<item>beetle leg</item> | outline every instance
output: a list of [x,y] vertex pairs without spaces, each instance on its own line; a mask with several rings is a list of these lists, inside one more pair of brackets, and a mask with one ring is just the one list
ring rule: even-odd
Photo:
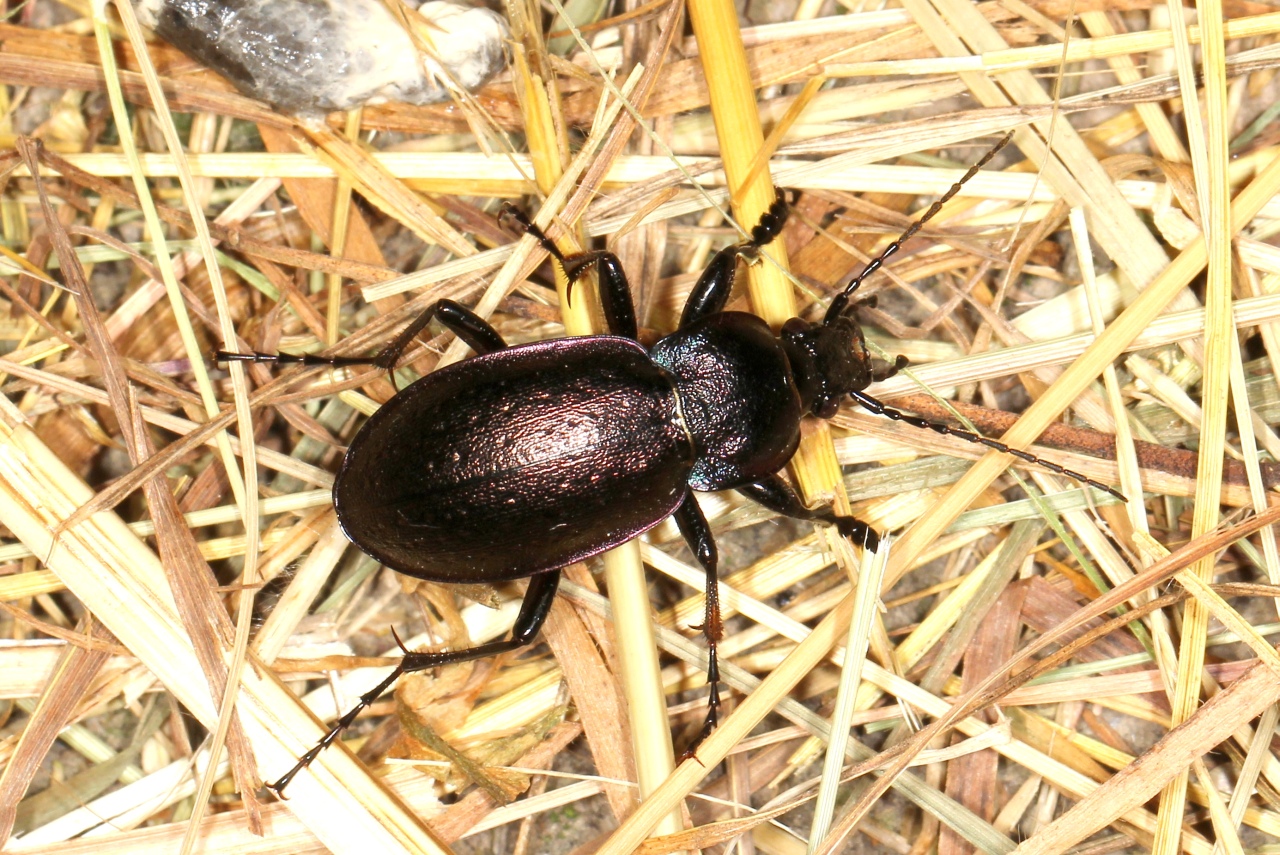
[[777,237],[786,221],[788,212],[788,202],[780,194],[752,231],[750,240],[725,247],[717,252],[698,280],[684,306],[679,325],[679,329],[708,315],[721,312],[728,303],[736,276],[736,269],[739,255],[753,261],[758,256],[759,250]]
[[369,359],[370,363],[385,369],[389,372],[393,370],[407,348],[422,330],[434,319],[453,332],[477,353],[482,355],[504,349],[508,346],[497,331],[485,320],[466,307],[451,300],[441,299],[424,311],[389,344]]
[[683,537],[706,573],[704,622],[701,627],[708,647],[708,711],[700,733],[681,755],[681,760],[694,756],[697,748],[710,734],[717,724],[720,705],[720,677],[718,667],[717,644],[723,637],[723,625],[718,595],[718,552],[709,526],[691,490],[674,513],[674,518]]
[[739,255],[751,256],[757,249],[753,243],[743,243],[727,246],[718,251],[697,281],[684,306],[678,328],[683,328],[702,318],[722,311],[727,304],[734,284]]
[[345,356],[326,356],[314,354],[266,354],[257,352],[245,354],[219,350],[213,355],[216,362],[229,362],[233,361],[282,364],[299,363],[309,366],[327,365],[338,366],[375,365],[391,371],[412,341],[434,318],[464,341],[480,355],[503,349],[508,346],[494,328],[468,308],[451,300],[443,299],[433,304],[423,312],[388,345],[376,354],[361,357]]
[[213,360],[217,363],[242,362],[265,364],[302,364],[308,366],[350,366],[371,364],[374,357],[327,356],[316,354],[265,353],[256,351],[249,353],[234,352],[219,349],[212,354]]
[[611,251],[592,251],[557,257],[568,280],[566,296],[571,298],[572,288],[578,279],[590,266],[595,265],[599,275],[599,293],[602,311],[610,334],[636,340],[638,328],[629,282],[618,257]]
[[532,643],[545,621],[552,606],[560,576],[559,570],[537,574],[531,577],[520,609],[508,639],[491,642],[462,650],[438,652],[405,652],[400,662],[390,674],[372,689],[361,696],[357,704],[337,721],[315,746],[308,750],[288,772],[267,787],[283,798],[284,788],[348,727],[353,723],[361,711],[373,704],[381,694],[391,687],[401,675],[431,669],[445,665],[481,659],[517,649]]
[[788,484],[777,475],[773,475],[756,482],[736,488],[742,494],[765,507],[785,516],[797,519],[825,522],[836,526],[841,535],[870,550],[877,550],[880,536],[867,524],[851,516],[838,515],[830,508],[809,509],[805,507]]
[[571,296],[573,286],[581,275],[592,265],[596,266],[599,276],[599,293],[602,311],[610,334],[636,340],[638,327],[629,283],[618,257],[611,251],[592,251],[557,257],[568,279],[565,296]]
[[602,311],[611,334],[636,340],[638,329],[630,287],[620,261],[614,253],[607,251],[593,251],[565,255],[545,233],[516,207],[506,203],[500,213],[499,218],[513,220],[521,230],[535,238],[546,252],[556,259],[567,278],[566,297],[571,300],[573,287],[585,271],[594,264],[597,268],[600,276],[600,295]]

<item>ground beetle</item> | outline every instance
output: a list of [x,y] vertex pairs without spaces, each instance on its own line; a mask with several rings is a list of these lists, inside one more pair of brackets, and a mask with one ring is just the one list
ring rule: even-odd
[[512,651],[533,641],[549,612],[562,567],[617,546],[671,516],[706,573],[705,635],[709,649],[709,709],[697,744],[715,726],[720,701],[716,646],[723,632],[716,586],[717,548],[692,491],[736,490],[780,515],[831,524],[856,543],[874,550],[880,538],[867,524],[828,508],[808,509],[778,474],[796,451],[803,416],[832,417],[846,396],[886,417],[977,442],[1120,495],[1111,488],[988,438],[902,413],[864,393],[869,384],[895,374],[908,360],[874,367],[850,299],[859,286],[1009,140],[1007,136],[835,298],[820,324],[791,318],[777,337],[757,315],[725,311],[740,256],[751,261],[780,234],[788,206],[780,197],[752,230],[749,240],[718,251],[685,303],[678,329],[646,351],[636,340],[637,326],[628,283],[615,254],[599,251],[566,256],[514,207],[502,211],[558,261],[572,284],[592,265],[599,271],[602,304],[610,335],[563,338],[509,348],[489,323],[457,303],[443,299],[429,308],[380,353],[367,358],[218,353],[217,359],[337,365],[372,364],[390,371],[416,336],[435,318],[465,341],[479,355],[431,373],[395,395],[356,433],[333,486],[337,516],[347,536],[370,556],[402,573],[436,582],[492,582],[531,579],[510,638],[462,650],[429,653],[411,652],[272,787],[278,793],[402,674]]

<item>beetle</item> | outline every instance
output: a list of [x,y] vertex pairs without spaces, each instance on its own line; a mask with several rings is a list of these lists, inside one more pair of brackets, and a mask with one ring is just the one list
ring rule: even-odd
[[851,299],[860,285],[1008,142],[1008,136],[837,295],[819,324],[793,317],[776,334],[757,315],[725,311],[740,259],[753,260],[780,234],[789,210],[780,196],[744,241],[719,250],[687,298],[677,329],[646,350],[639,342],[629,285],[617,257],[607,250],[566,255],[514,207],[506,206],[501,216],[532,236],[558,261],[572,286],[590,266],[598,270],[603,311],[610,334],[556,339],[509,348],[496,330],[472,311],[448,299],[434,303],[381,352],[368,358],[218,353],[217,359],[335,365],[371,364],[390,371],[416,336],[434,319],[461,337],[478,355],[425,376],[392,397],[356,433],[332,488],[338,520],[351,541],[382,564],[412,576],[438,582],[493,582],[530,579],[510,637],[458,651],[407,652],[390,675],[361,698],[272,788],[278,793],[401,675],[514,650],[533,642],[548,615],[563,567],[615,547],[672,517],[706,575],[706,612],[702,629],[708,648],[709,711],[687,757],[716,725],[720,706],[717,644],[724,635],[717,594],[717,548],[694,491],[734,490],[784,516],[830,524],[856,544],[875,550],[880,537],[868,524],[827,507],[807,508],[778,473],[797,450],[802,417],[832,418],[846,396],[879,415],[977,442],[1124,497],[1107,486],[994,440],[900,412],[864,392],[906,366],[904,357],[877,367],[869,354]]

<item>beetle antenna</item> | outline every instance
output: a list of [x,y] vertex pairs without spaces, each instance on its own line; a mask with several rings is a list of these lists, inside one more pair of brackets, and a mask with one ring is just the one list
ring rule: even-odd
[[895,240],[891,243],[876,257],[872,259],[842,292],[833,299],[824,318],[824,323],[829,324],[846,311],[852,296],[866,279],[884,266],[885,261],[900,250],[905,242],[914,236],[931,219],[938,214],[944,205],[958,193],[960,189],[997,155],[1011,140],[1014,132],[1010,131],[935,202]]
[[865,392],[855,391],[849,395],[867,410],[895,421],[900,421],[918,428],[931,430],[939,434],[953,436],[1008,454],[1051,471],[1074,479],[1101,490],[1127,503],[1127,497],[1114,488],[1094,480],[1082,474],[1041,458],[1035,455],[973,432],[908,414],[887,405]]

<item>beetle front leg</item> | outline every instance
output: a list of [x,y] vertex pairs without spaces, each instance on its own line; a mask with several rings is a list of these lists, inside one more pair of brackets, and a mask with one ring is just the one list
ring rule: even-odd
[[759,250],[777,237],[785,223],[788,213],[788,206],[784,196],[780,194],[752,231],[750,240],[729,246],[719,250],[697,281],[684,306],[679,325],[680,329],[704,317],[723,311],[729,300],[735,280],[738,259],[741,255],[752,261],[758,256]]
[[682,329],[701,318],[723,311],[729,300],[735,280],[738,258],[742,255],[753,256],[757,249],[752,243],[728,245],[717,252],[699,278],[684,305],[678,328]]
[[371,705],[404,674],[427,670],[451,664],[486,658],[526,646],[534,640],[544,623],[552,606],[560,577],[559,570],[531,576],[519,613],[513,625],[510,638],[456,651],[434,652],[415,652],[405,651],[400,663],[383,681],[361,696],[356,706],[343,715],[310,750],[305,753],[292,768],[276,781],[265,785],[279,796],[283,797],[283,791],[298,773],[304,769],[347,728],[351,725],[362,711]]
[[782,515],[797,519],[825,522],[836,526],[841,535],[866,549],[877,550],[879,543],[879,534],[865,523],[851,516],[838,515],[830,508],[810,509],[806,508],[787,483],[777,474],[759,481],[736,488],[744,496]]
[[601,306],[610,334],[635,340],[639,331],[629,284],[619,258],[611,251],[592,251],[565,255],[553,241],[519,209],[509,204],[504,204],[498,218],[514,221],[519,229],[534,237],[544,249],[559,263],[567,278],[566,297],[571,300],[573,286],[588,268],[595,264],[599,273]]
[[708,645],[708,710],[701,731],[680,756],[681,761],[694,756],[697,748],[715,728],[721,703],[717,648],[718,643],[723,637],[723,624],[718,595],[718,552],[710,528],[691,490],[674,513],[674,518],[683,537],[706,574],[704,623],[700,626]]

